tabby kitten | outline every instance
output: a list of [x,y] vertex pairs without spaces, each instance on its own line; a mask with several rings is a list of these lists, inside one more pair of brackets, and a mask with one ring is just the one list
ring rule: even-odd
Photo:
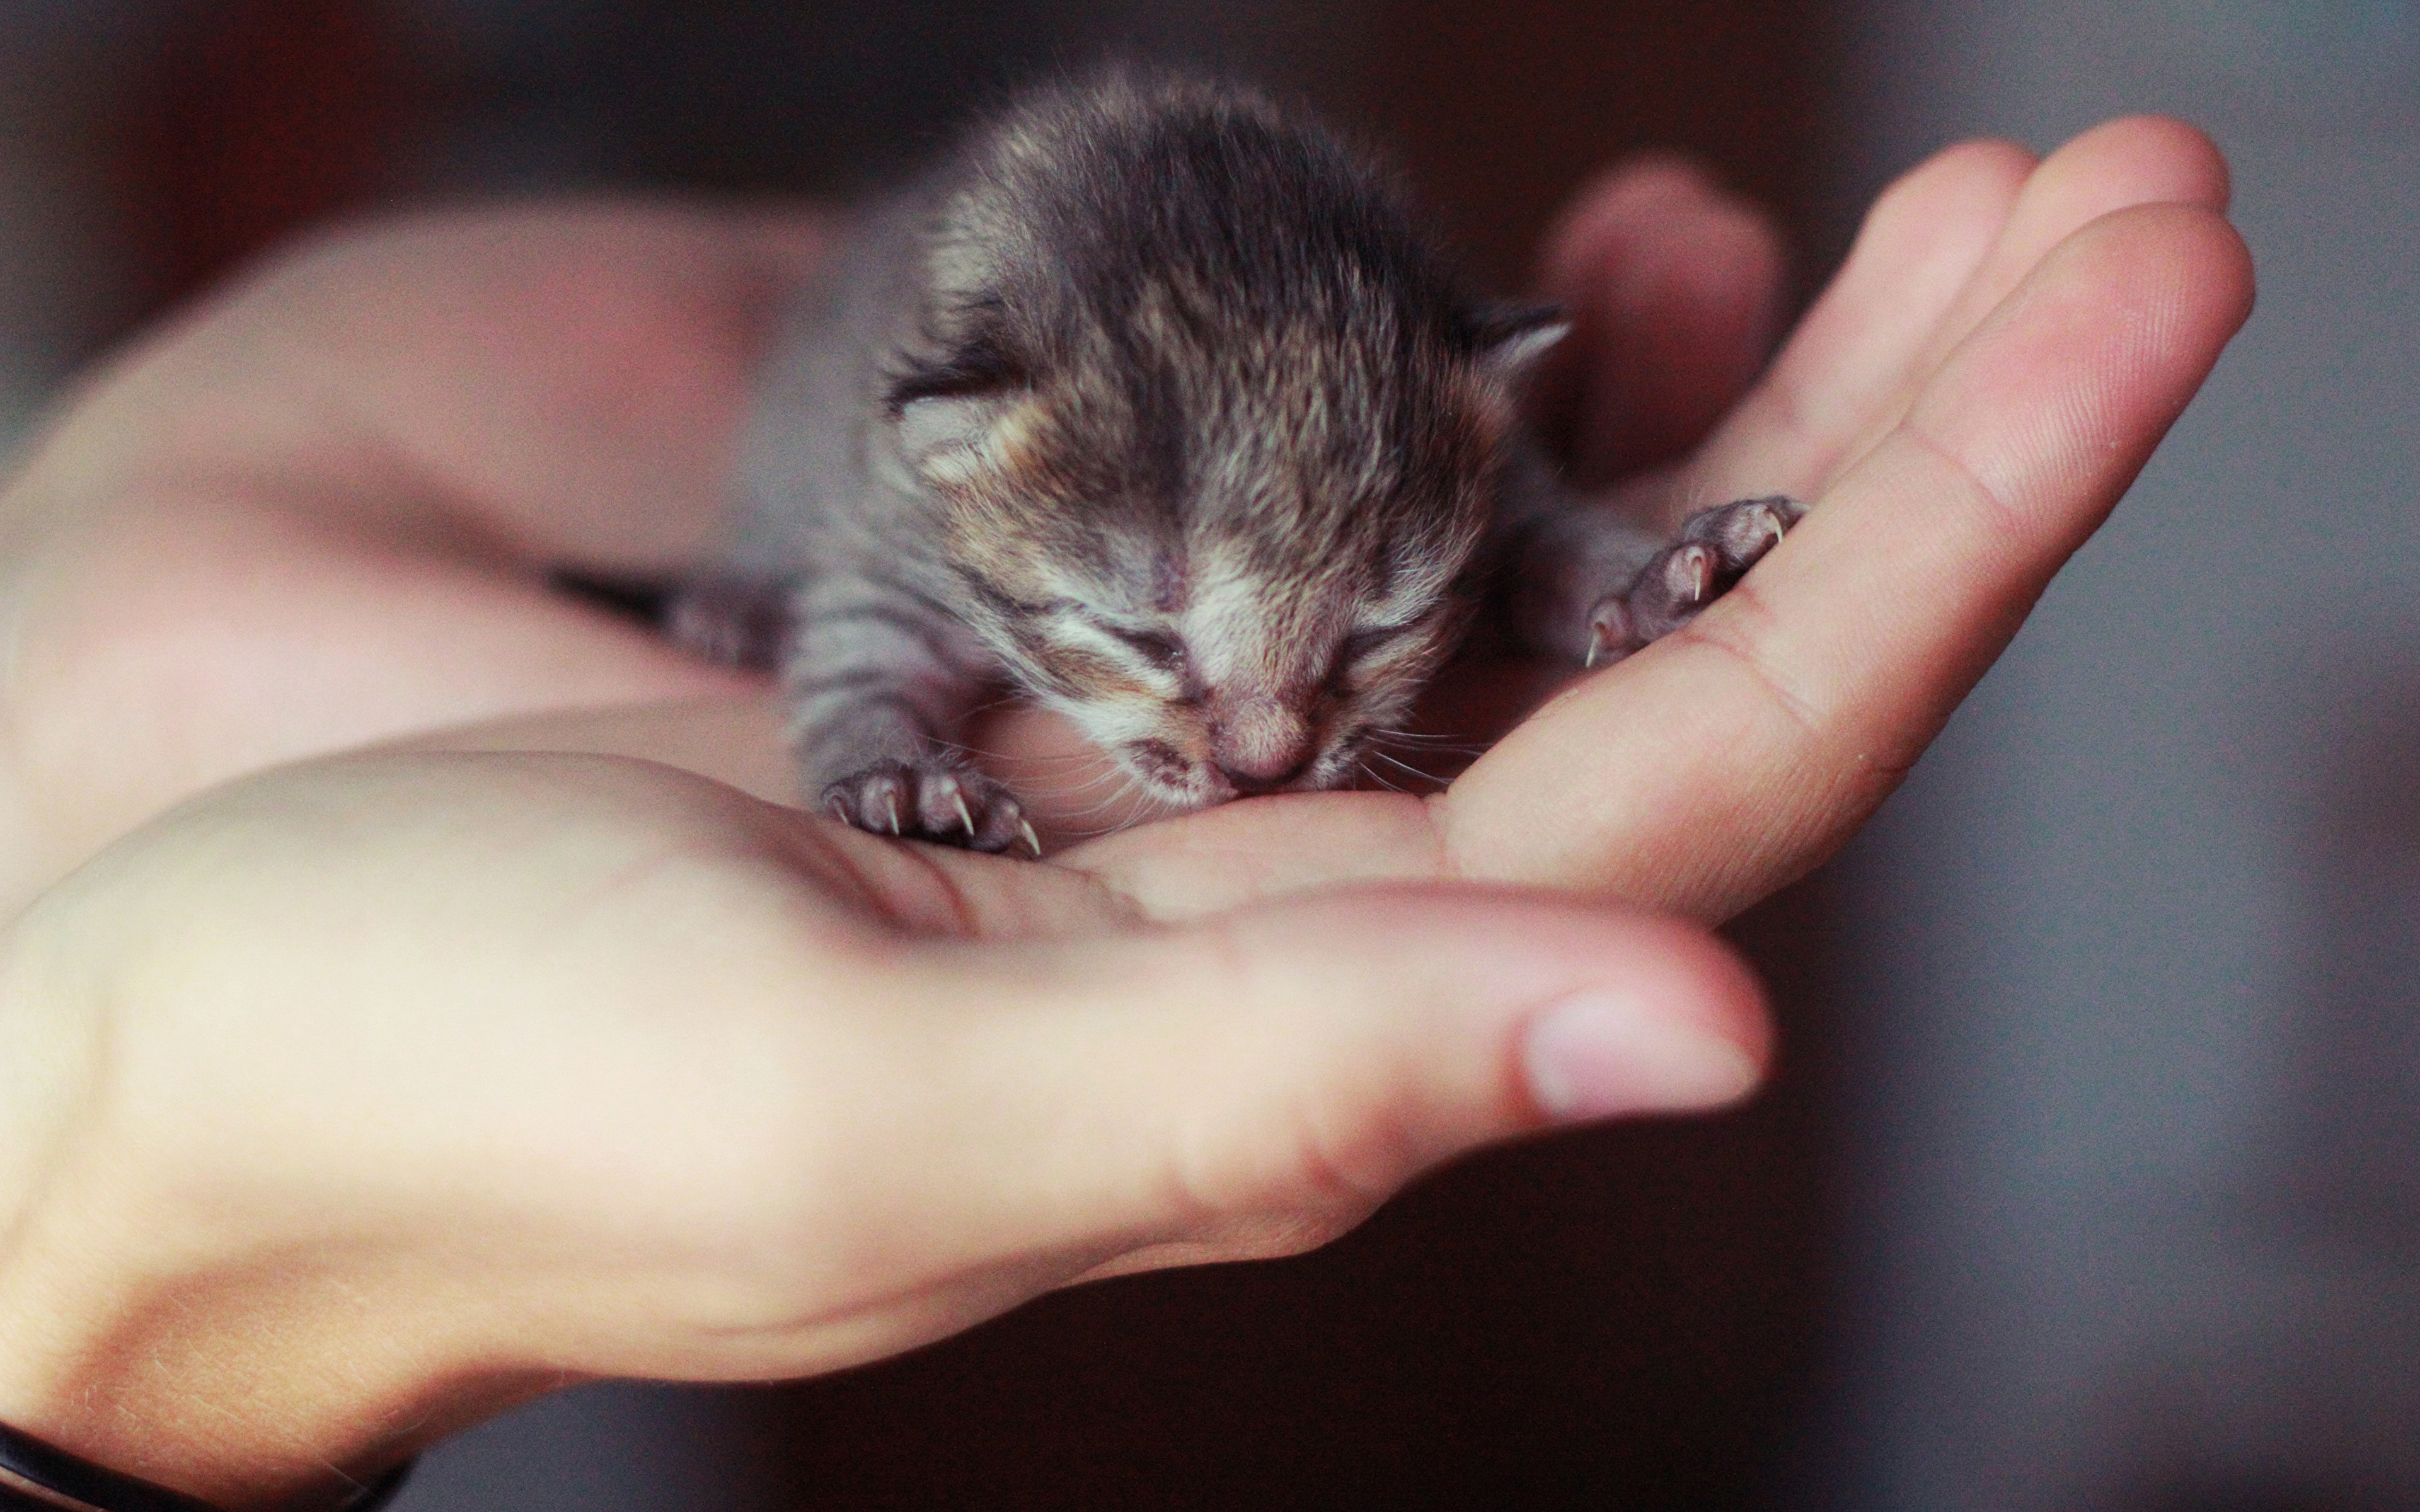
[[1539,648],[1593,662],[1671,630],[1744,572],[1801,513],[1787,500],[1748,501],[1699,516],[1669,544],[1607,513],[1564,508],[1516,416],[1523,380],[1567,328],[1556,311],[1486,304],[1466,290],[1388,182],[1317,126],[1229,85],[1115,74],[1032,95],[976,133],[928,178],[869,214],[838,267],[799,300],[769,368],[741,466],[737,536],[727,570],[689,586],[673,617],[683,638],[730,658],[778,663],[806,794],[838,819],[868,830],[993,851],[1041,848],[1016,798],[949,743],[972,707],[1006,686],[1063,713],[1156,797],[1184,808],[1348,782],[1373,736],[1402,722],[1492,575],[1529,579],[1520,631]]

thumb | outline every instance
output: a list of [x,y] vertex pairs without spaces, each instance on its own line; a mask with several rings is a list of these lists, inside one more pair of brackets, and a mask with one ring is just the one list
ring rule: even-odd
[[1770,1037],[1759,987],[1735,956],[1695,925],[1540,895],[1464,888],[1393,889],[1261,906],[1185,928],[1040,946],[949,948],[913,970],[920,1002],[957,1005],[927,1019],[931,1055],[907,1131],[947,1145],[892,1167],[923,1172],[922,1211],[951,1214],[961,1242],[987,1233],[987,1258],[1073,1257],[1072,1275],[1297,1252],[1334,1237],[1419,1172],[1479,1145],[1568,1122],[1717,1106],[1745,1095],[1760,1077]]

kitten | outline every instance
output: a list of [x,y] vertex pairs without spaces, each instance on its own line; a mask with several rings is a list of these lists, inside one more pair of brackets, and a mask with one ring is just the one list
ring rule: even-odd
[[1349,782],[1368,742],[1404,720],[1423,684],[1448,656],[1489,576],[1514,579],[1517,628],[1538,648],[1595,662],[1676,628],[1760,556],[1801,513],[1789,500],[1748,501],[1699,515],[1669,544],[1608,513],[1564,507],[1516,415],[1524,379],[1567,328],[1558,312],[1483,303],[1467,293],[1390,183],[1324,131],[1249,91],[1206,83],[1111,75],[1026,97],[921,183],[869,214],[839,265],[799,301],[773,360],[745,448],[732,567],[689,586],[672,614],[676,635],[729,659],[778,662],[807,795],[859,828],[995,851],[1041,848],[1016,798],[948,743],[975,704],[1005,685],[1063,713],[1154,795],[1182,808]]

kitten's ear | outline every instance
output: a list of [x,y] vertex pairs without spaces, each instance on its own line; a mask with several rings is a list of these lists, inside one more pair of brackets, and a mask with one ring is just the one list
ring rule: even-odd
[[1527,382],[1547,353],[1565,338],[1572,330],[1572,320],[1560,306],[1497,304],[1481,308],[1472,319],[1473,343],[1481,362],[1517,388]]

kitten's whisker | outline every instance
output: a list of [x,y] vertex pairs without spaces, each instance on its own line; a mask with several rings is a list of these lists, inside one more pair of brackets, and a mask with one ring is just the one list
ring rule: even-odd
[[1359,767],[1360,775],[1367,778],[1391,793],[1403,794],[1404,790],[1395,785],[1373,768],[1364,764]]
[[[1464,765],[1484,753],[1484,748],[1460,748],[1428,747],[1405,748],[1402,754],[1417,756],[1426,760],[1441,760]],[[1372,750],[1384,751],[1387,748],[1381,743],[1373,743]]]
[[[1112,813],[1122,808],[1121,795],[1113,796],[1080,810],[1070,810],[1068,817],[1080,821],[1097,818]],[[1136,822],[1137,816],[1129,814],[1110,827],[1119,827]]]
[[994,751],[956,742],[936,738],[931,743],[939,749],[978,761],[1004,761],[1012,766],[1047,765],[1062,765],[1103,760],[1099,753],[1083,751],[1047,753],[1003,758]]
[[[1050,787],[1038,784],[1031,786],[1030,791],[1039,795],[1060,799],[1073,798],[1086,795],[1115,782],[1125,775],[1114,769],[1097,774],[1086,780],[1070,786]],[[1113,797],[1124,789],[1113,787],[1106,796]]]
[[1412,776],[1428,784],[1441,786],[1447,782],[1447,779],[1381,751],[1372,750],[1369,754]]
[[[1130,795],[1132,789],[1118,787],[1098,794],[1094,801],[1082,808],[1069,810],[1074,817],[1084,818],[1109,811]],[[1033,789],[1033,796],[1051,799],[1054,804],[1082,797],[1102,786],[1103,779],[1097,779],[1094,781],[1072,788],[1057,790]]]
[[1007,706],[1030,702],[1021,693],[1012,690],[971,708],[965,717],[971,719]]
[[1061,825],[1054,826],[1058,833],[1070,840],[1080,841],[1120,832],[1129,826],[1121,823],[1093,827],[1071,827]]

